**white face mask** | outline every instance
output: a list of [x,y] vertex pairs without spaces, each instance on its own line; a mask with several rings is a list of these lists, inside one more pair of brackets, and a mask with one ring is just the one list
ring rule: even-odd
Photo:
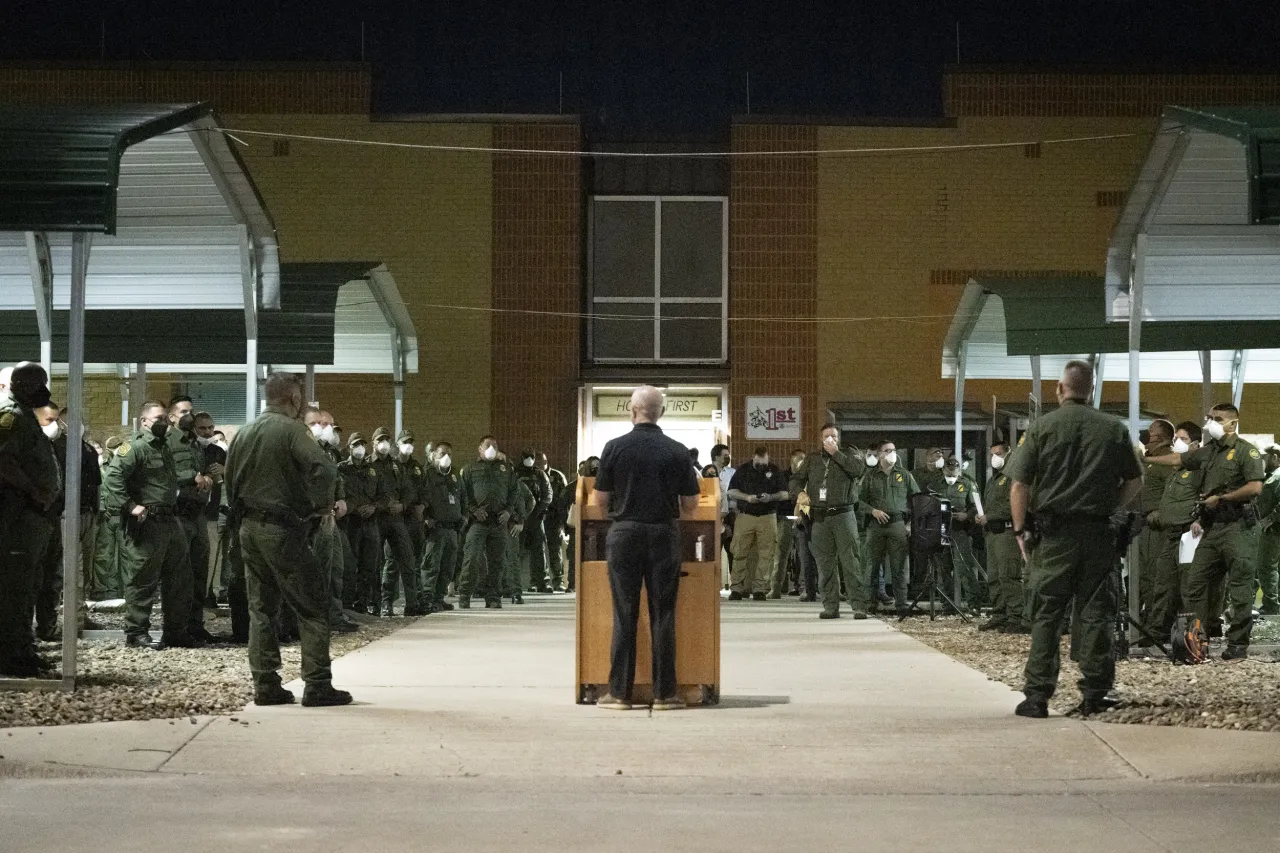
[[229,446],[227,442],[223,441],[216,441],[216,445],[224,451],[228,450]]
[[366,454],[366,449],[363,445],[359,445],[351,449],[351,457],[356,460],[363,460]]
[[441,471],[447,471],[451,466],[451,456],[447,453],[438,458],[437,465]]
[[1207,435],[1212,439],[1217,440],[1223,438],[1225,434],[1225,428],[1221,423],[1214,421],[1208,420],[1203,428],[1203,433]]
[[109,456],[105,453],[98,454],[98,461],[100,468],[104,467],[108,464],[109,460]]
[[325,425],[319,437],[322,442],[333,447],[338,446],[338,438],[333,425]]
[[402,457],[408,457],[412,455],[414,451],[414,445],[411,443],[403,443],[399,445],[399,451]]
[[957,476],[952,476],[948,475],[943,477],[947,485],[953,485],[957,482],[958,478]]
[[376,443],[375,448],[378,455],[383,456],[389,454],[391,447],[390,442],[384,439]]
[[497,448],[491,445],[483,447],[482,456],[485,460],[491,461],[497,457]]
[[310,432],[319,440],[324,435],[324,428],[321,424],[318,423],[310,425]]
[[532,458],[524,458],[522,461],[523,466],[527,468],[533,468],[535,460]]
[[42,427],[44,434],[51,440],[56,440],[61,434],[61,425],[55,421]]
[[1175,439],[1172,445],[1172,452],[1180,454],[1187,453],[1190,449],[1189,444],[1180,437]]
[[211,444],[213,440],[212,437],[208,437],[196,436],[198,444],[202,447],[206,447]]
[[993,470],[999,470],[1003,468],[1005,464],[1005,457],[1003,456],[993,454],[991,457],[991,466]]
[[934,467],[937,469],[941,469],[945,467],[945,459],[940,457],[935,460]]
[[898,460],[898,456],[895,450],[887,454],[883,459],[890,465],[896,465]]
[[866,464],[869,466],[875,466],[878,462],[878,457],[872,453],[868,453],[865,458]]

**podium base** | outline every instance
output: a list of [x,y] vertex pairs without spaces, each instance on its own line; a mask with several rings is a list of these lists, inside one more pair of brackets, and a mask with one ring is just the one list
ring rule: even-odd
[[[680,697],[690,706],[713,706],[719,704],[719,685],[678,685],[677,690]],[[609,689],[607,683],[600,684],[583,684],[579,686],[578,704],[587,705],[594,705],[597,699],[607,694]],[[635,684],[633,690],[631,700],[634,705],[640,706],[652,704],[653,699],[653,689],[651,684]]]

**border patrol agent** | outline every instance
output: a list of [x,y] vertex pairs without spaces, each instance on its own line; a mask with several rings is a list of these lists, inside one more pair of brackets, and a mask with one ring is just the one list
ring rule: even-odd
[[187,632],[193,638],[208,642],[213,639],[204,627],[204,614],[210,546],[207,527],[204,518],[210,496],[212,481],[207,475],[207,465],[204,454],[195,436],[195,423],[192,401],[183,399],[172,403],[168,411],[169,428],[165,436],[176,469],[178,489],[176,515],[188,553],[188,560],[192,576],[192,603],[189,609]]
[[977,486],[975,482],[963,474],[960,460],[953,456],[945,459],[942,474],[933,480],[933,491],[950,503],[952,546],[940,552],[936,557],[942,565],[944,576],[958,577],[965,606],[975,610],[981,606],[985,597],[985,591],[979,577],[979,567],[972,546],[972,526],[977,514]]
[[468,521],[463,547],[463,559],[459,589],[459,608],[469,608],[471,596],[477,592],[485,598],[486,607],[501,609],[501,587],[505,555],[511,540],[508,525],[519,521],[518,511],[520,484],[511,465],[499,457],[496,439],[486,435],[478,447],[478,458],[464,469],[461,476],[462,514]]
[[992,472],[987,484],[983,500],[985,515],[978,521],[983,525],[989,587],[993,604],[999,604],[990,617],[978,630],[999,630],[1003,633],[1016,634],[1030,633],[1027,623],[1025,568],[1013,529],[1010,496],[1011,481],[1005,470],[1011,456],[1008,443],[1000,436],[993,443],[990,456]]
[[[1159,526],[1162,537],[1152,579],[1152,603],[1147,625],[1152,636],[1158,639],[1169,638],[1173,624],[1182,605],[1182,582],[1188,566],[1179,562],[1181,537],[1190,530],[1195,515],[1203,481],[1203,470],[1173,469],[1173,476],[1167,480],[1159,508]],[[1186,453],[1200,446],[1201,429],[1191,422],[1178,425],[1172,449],[1176,453]]]
[[[1072,653],[1082,672],[1080,713],[1085,716],[1115,707],[1106,697],[1114,682],[1114,621],[1117,613],[1116,540],[1111,517],[1134,500],[1142,486],[1142,469],[1121,421],[1088,405],[1093,386],[1093,368],[1086,362],[1073,360],[1068,362],[1056,390],[1060,407],[1032,422],[1009,466],[1011,513],[1020,547],[1029,551],[1032,643],[1025,671],[1024,700],[1015,711],[1020,717],[1045,718],[1058,681],[1061,628],[1071,605]],[[1028,528],[1028,513],[1034,518],[1036,542]]]
[[794,496],[804,491],[809,499],[811,519],[810,547],[818,568],[823,607],[820,619],[840,618],[840,578],[843,574],[854,619],[866,619],[869,606],[869,572],[862,568],[856,512],[857,482],[868,471],[863,454],[855,449],[845,450],[839,445],[839,428],[832,423],[822,428],[822,445],[819,451],[808,455],[791,479],[790,486]]
[[1161,418],[1152,422],[1148,430],[1149,439],[1144,454],[1144,483],[1140,498],[1143,524],[1138,536],[1139,554],[1139,579],[1140,617],[1145,625],[1150,623],[1154,602],[1157,568],[1165,538],[1160,516],[1160,508],[1167,485],[1177,472],[1173,468],[1148,462],[1148,458],[1171,454],[1175,431],[1172,423]]
[[548,580],[548,542],[544,523],[550,512],[553,499],[553,492],[549,476],[537,464],[538,452],[532,449],[525,449],[521,455],[521,464],[516,473],[533,498],[533,506],[523,522],[519,545],[520,573],[519,584],[522,589],[540,592],[551,592]]
[[454,607],[445,600],[448,585],[453,581],[459,548],[460,533],[463,522],[459,477],[452,467],[452,446],[447,442],[436,443],[422,478],[420,492],[425,508],[425,522],[427,530],[427,541],[421,568],[419,591],[420,606],[427,612],[451,611]]
[[888,557],[896,607],[899,613],[905,612],[908,605],[907,593],[908,589],[907,564],[909,545],[905,522],[909,519],[909,501],[911,496],[921,492],[914,476],[898,463],[896,448],[891,441],[880,441],[876,450],[878,464],[869,470],[862,479],[859,500],[862,511],[872,519],[868,525],[866,558],[869,566],[878,567]]
[[1280,531],[1280,467],[1276,467],[1280,460],[1280,453],[1274,446],[1265,453],[1267,476],[1258,500],[1258,513],[1260,521],[1259,536],[1259,548],[1256,567],[1258,585],[1262,593],[1260,614],[1266,616],[1280,614]]
[[344,519],[346,536],[352,552],[351,565],[345,567],[344,596],[348,599],[345,603],[357,612],[378,613],[381,595],[379,576],[382,547],[376,514],[378,502],[385,493],[378,470],[369,463],[366,441],[359,432],[352,432],[348,438],[349,458],[339,466],[347,496],[348,512]]

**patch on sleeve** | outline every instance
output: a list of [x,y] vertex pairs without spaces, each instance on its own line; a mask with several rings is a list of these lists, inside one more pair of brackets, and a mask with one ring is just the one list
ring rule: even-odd
[[1260,452],[1256,449],[1251,449],[1249,452],[1249,456],[1254,459],[1260,458]]
[[8,430],[12,427],[15,421],[14,415],[10,412],[7,412],[0,416],[0,429]]
[[116,455],[121,456],[127,456],[131,451],[131,443],[122,443],[115,451]]

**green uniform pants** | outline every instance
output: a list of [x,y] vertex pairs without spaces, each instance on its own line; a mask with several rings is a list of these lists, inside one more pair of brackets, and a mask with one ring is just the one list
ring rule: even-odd
[[1054,532],[1042,535],[1030,558],[1031,610],[1031,649],[1025,669],[1025,693],[1028,698],[1048,700],[1055,692],[1059,674],[1061,628],[1071,606],[1072,657],[1083,672],[1079,686],[1086,699],[1100,699],[1114,686],[1114,640],[1118,590],[1115,566],[1114,536],[1106,519],[1060,519]]
[[92,595],[95,601],[123,598],[124,583],[120,561],[120,551],[123,532],[120,516],[113,514],[103,513],[100,517],[95,544],[94,565],[94,581]]
[[958,575],[961,596],[964,603],[970,608],[975,610],[985,604],[986,590],[981,568],[973,552],[971,529],[967,524],[953,526],[952,535],[952,544],[949,552],[943,551],[944,563],[949,571]]
[[908,604],[907,592],[909,583],[907,565],[909,546],[905,523],[900,519],[884,525],[872,519],[869,523],[867,534],[867,563],[871,566],[873,572],[888,558],[890,573],[889,579],[893,586],[895,605],[898,610],[905,610]]
[[863,569],[859,551],[859,537],[856,516],[853,512],[844,512],[813,523],[810,535],[810,546],[817,565],[823,608],[825,612],[838,613],[840,600],[840,580],[843,575],[851,607],[856,613],[869,610],[869,573]]
[[[50,519],[48,523],[49,533],[45,550],[40,563],[40,580],[35,602],[36,636],[44,638],[57,632],[57,612],[62,603],[64,584],[64,570],[63,566],[64,550],[63,521]],[[77,574],[77,588],[76,593],[77,609],[75,617],[77,628],[82,628],[87,618],[87,610],[84,598],[83,572]],[[96,518],[94,514],[82,513],[80,520],[80,541],[83,549],[87,532],[90,538],[96,527]]]
[[733,558],[730,589],[744,595],[766,594],[769,590],[776,560],[778,532],[777,518],[775,513],[757,516],[739,512],[735,522],[734,536],[731,542]]
[[311,546],[324,582],[326,593],[326,612],[331,627],[345,621],[341,601],[341,590],[343,567],[343,548],[336,520],[330,516],[322,520],[313,533]]
[[534,513],[525,523],[519,538],[520,544],[522,575],[522,581],[524,589],[532,589],[542,592],[548,592],[552,589],[548,572],[547,540],[544,524],[545,515]]
[[523,565],[522,554],[520,546],[520,536],[512,533],[508,527],[508,540],[503,551],[503,563],[500,578],[500,589],[502,595],[514,598],[520,595],[523,589],[528,588],[529,580],[525,575],[528,567]]
[[[1182,606],[1182,587],[1188,566],[1178,563],[1181,537],[1190,526],[1182,525],[1162,530],[1161,546],[1155,562],[1152,579],[1151,606],[1145,623],[1149,633],[1156,639],[1166,643],[1169,639],[1174,622]],[[1138,586],[1143,586],[1141,577]]]
[[456,563],[459,544],[458,529],[436,525],[428,530],[425,553],[421,565],[421,575],[419,581],[419,605],[423,612],[429,612],[444,601],[448,585],[453,578],[453,568]]
[[412,565],[416,568],[420,565],[425,553],[426,535],[423,521],[419,519],[411,512],[406,512],[404,516],[405,525],[412,545],[413,553],[413,560]]
[[158,589],[161,597],[163,624],[162,638],[185,637],[190,616],[192,596],[191,587],[192,576],[186,539],[176,516],[151,516],[140,524],[132,520],[126,525],[121,541],[121,561],[125,576],[125,633],[127,637],[142,637],[150,632],[151,616]]
[[34,653],[34,637],[32,631],[32,612],[34,608],[39,580],[39,562],[47,547],[51,526],[45,517],[21,505],[18,496],[0,493],[0,673],[4,673],[7,660],[26,657]]
[[204,628],[204,609],[207,597],[208,581],[208,568],[210,548],[207,525],[202,513],[178,515],[178,519],[187,551],[191,575],[192,597],[187,624],[188,630],[197,633]]
[[249,633],[248,656],[255,686],[260,687],[279,682],[280,654],[272,620],[284,602],[296,615],[301,641],[301,670],[304,681],[310,686],[331,682],[328,609],[329,588],[306,531],[299,527],[287,527],[247,518],[241,522],[240,540],[246,578],[249,607]]
[[1206,530],[1196,549],[1193,561],[1184,578],[1183,597],[1186,608],[1206,626],[1222,613],[1212,605],[1212,586],[1225,577],[1227,597],[1231,615],[1230,623],[1225,633],[1228,646],[1238,649],[1248,649],[1253,621],[1252,611],[1255,595],[1255,562],[1258,551],[1257,527],[1237,521],[1226,524],[1215,524]]
[[344,565],[349,580],[355,577],[348,594],[354,610],[376,610],[380,605],[381,594],[379,576],[379,570],[382,560],[382,541],[376,517],[363,518],[356,516],[347,516],[347,534],[352,553],[352,570]]
[[1027,624],[1026,591],[1023,574],[1025,568],[1017,541],[1011,529],[998,533],[985,534],[988,579],[999,586],[998,600],[1002,609],[992,613],[992,617],[1010,627],[1019,627]]
[[1150,620],[1150,615],[1154,607],[1156,580],[1159,571],[1158,565],[1165,538],[1164,532],[1145,524],[1138,535],[1139,557],[1139,575],[1138,580],[1140,611],[1140,617],[1146,625]]
[[1274,524],[1260,531],[1258,535],[1259,545],[1256,566],[1257,584],[1262,593],[1261,612],[1265,615],[1273,615],[1280,614],[1280,526]]
[[387,515],[380,518],[379,524],[386,552],[386,559],[383,566],[381,604],[385,614],[390,615],[398,593],[397,582],[403,588],[405,607],[411,614],[417,611],[418,588],[417,579],[418,564],[414,558],[413,543],[403,517],[399,515]]
[[459,597],[469,598],[476,594],[491,603],[499,601],[502,595],[501,584],[505,555],[510,537],[506,526],[493,521],[485,522],[474,521],[468,526],[462,550],[462,564],[459,586]]
[[778,519],[777,545],[774,564],[771,569],[770,578],[770,594],[780,596],[790,588],[788,573],[791,565],[790,561],[794,538],[794,521],[784,517]]
[[562,516],[553,517],[549,515],[543,520],[543,525],[547,554],[547,570],[550,588],[554,591],[563,588],[565,570],[564,557],[564,524]]

